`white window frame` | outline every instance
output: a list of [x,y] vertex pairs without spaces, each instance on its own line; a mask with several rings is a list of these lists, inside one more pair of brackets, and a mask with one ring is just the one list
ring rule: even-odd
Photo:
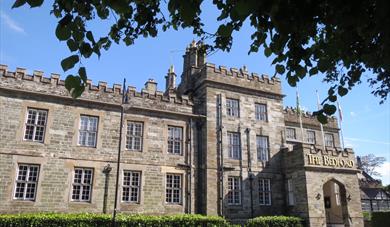
[[287,179],[287,183],[288,199],[288,205],[290,206],[294,206],[295,204],[294,188],[292,179],[290,178],[291,179]]
[[[143,122],[131,121],[127,121],[126,140],[126,148],[127,150],[136,151],[142,151],[143,149],[143,138],[144,126]],[[139,140],[139,147],[140,148],[136,147],[137,145],[136,141]],[[137,130],[137,128],[140,128],[140,131]]]
[[240,116],[240,106],[239,101],[238,99],[226,98],[226,114],[231,117],[235,117],[239,118]]
[[[24,133],[24,140],[29,141],[39,142],[42,143],[44,142],[46,129],[48,114],[48,110],[42,109],[32,108],[28,107],[27,110],[25,122]],[[42,127],[43,128],[41,138],[36,139],[37,135],[37,129]],[[28,123],[29,119],[30,113],[32,114],[32,112],[35,112],[35,118],[33,119],[33,123]],[[29,138],[31,133],[27,133],[27,131],[28,127],[32,127],[32,132],[31,139]],[[44,116],[44,119],[43,124],[37,124],[39,123],[42,116]]]
[[268,117],[267,104],[261,103],[256,103],[255,106],[255,116],[256,120],[263,121],[267,122],[268,121]]
[[[172,173],[167,173],[166,176],[166,186],[165,197],[165,201],[167,204],[180,205],[182,204],[182,200],[183,180],[183,176],[182,174]],[[175,178],[176,176],[179,180],[179,181],[178,185],[175,181]],[[178,201],[176,200],[174,199],[178,199]],[[177,195],[179,196],[174,196]]]
[[228,144],[229,158],[239,160],[241,157],[241,144],[240,133],[236,132],[227,132]]
[[[316,144],[316,132],[313,130],[306,130],[306,142],[310,144]],[[309,135],[311,132],[314,137],[312,138],[310,137]],[[314,139],[312,140],[310,139]]]
[[[297,138],[296,129],[292,127],[286,127],[286,140],[297,140]],[[289,135],[288,131],[290,131],[291,129],[291,133],[292,131],[294,136],[293,137],[289,137]]]
[[[332,133],[325,133],[324,135],[324,139],[325,141],[324,142],[326,147],[334,147],[334,137]],[[330,141],[329,139],[330,137]]]
[[[167,149],[168,153],[176,155],[182,155],[183,153],[183,127],[177,126],[168,126],[168,136]],[[177,135],[176,133],[178,133],[178,137]],[[176,149],[179,148],[179,150]]]
[[[92,199],[93,179],[94,175],[94,170],[93,168],[85,167],[75,167],[73,173],[73,177],[71,195],[71,201],[76,202],[90,202]],[[79,182],[75,182],[76,178],[76,170],[82,170],[81,175],[80,184]],[[91,171],[90,183],[86,183],[84,182],[85,180],[86,171]],[[78,194],[79,199],[74,199],[73,196],[74,194],[75,196],[75,186],[79,186],[80,188]],[[83,195],[84,189],[87,187],[89,187],[88,194],[88,199],[83,199]]]
[[[40,165],[36,164],[31,164],[19,163],[18,165],[14,188],[13,199],[17,200],[34,201],[35,201],[37,193],[39,179]],[[24,180],[20,179],[21,167],[27,167],[26,171],[25,178]],[[22,195],[21,197],[17,197],[18,189],[18,184],[24,184],[23,189]],[[30,193],[28,189],[29,189],[28,184],[33,185],[33,187],[29,187],[34,189],[33,197],[27,197],[27,194]],[[30,174],[34,173],[32,172],[36,172],[36,176]],[[32,168],[36,168],[36,171],[32,171]],[[35,176],[35,180],[30,178],[34,178]]]
[[[140,203],[141,187],[141,179],[142,175],[141,171],[127,170],[123,170],[122,179],[122,202],[131,203]],[[125,184],[125,174],[129,174],[128,178],[129,176],[128,184]],[[136,196],[133,196],[132,193],[136,193]],[[138,180],[134,180],[135,177]],[[132,198],[136,198],[135,200]],[[139,176],[134,176],[137,175]]]
[[[257,153],[257,157],[258,161],[263,161],[261,162],[269,161],[269,155],[270,151],[269,144],[269,138],[268,136],[258,135],[257,134],[256,139]],[[265,144],[260,143],[261,139],[265,139]],[[265,145],[265,147],[264,147],[260,145]]]
[[[80,115],[79,124],[79,128],[78,145],[88,147],[92,147],[96,148],[97,144],[97,140],[99,123],[99,118],[98,116],[84,115]],[[96,119],[96,130],[91,129],[91,127],[90,123],[91,119]],[[87,127],[86,129],[82,129],[82,118],[88,119],[87,120]],[[81,137],[83,132],[85,132],[85,143],[82,143]],[[90,135],[94,135],[93,138],[93,144],[89,144],[90,140],[89,142]]]
[[[267,206],[271,206],[272,204],[272,200],[271,183],[271,179],[267,178],[259,178],[259,182],[258,180],[259,186],[259,205]],[[268,198],[268,202],[267,200]]]
[[228,178],[228,182],[227,201],[228,205],[241,205],[242,200],[241,195],[241,178],[238,176],[229,176]]

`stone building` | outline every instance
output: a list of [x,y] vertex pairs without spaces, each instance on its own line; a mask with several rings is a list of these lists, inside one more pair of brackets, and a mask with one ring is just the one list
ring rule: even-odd
[[340,148],[337,120],[333,117],[323,128],[325,133],[322,137],[321,126],[308,112],[302,115],[303,131],[300,126],[298,114],[291,108],[283,109],[283,96],[280,79],[248,72],[246,68],[240,69],[228,68],[207,63],[198,43],[192,43],[186,50],[180,84],[176,85],[176,75],[172,67],[167,71],[165,91],[158,91],[156,81],[149,79],[140,92],[130,85],[126,91],[127,102],[121,105],[122,87],[116,84],[109,88],[104,81],[94,85],[90,82],[80,98],[72,99],[59,75],[53,74],[48,79],[39,71],[34,71],[33,75],[27,74],[25,69],[17,68],[15,72],[10,72],[4,64],[0,68],[0,213],[8,213],[53,211],[58,212],[112,212],[115,190],[116,165],[120,132],[120,111],[124,107],[124,115],[118,205],[118,212],[154,214],[195,213],[224,216],[230,219],[245,219],[262,215],[294,215],[302,217],[311,226],[322,226],[341,223],[347,226],[363,226],[359,187],[353,150]]

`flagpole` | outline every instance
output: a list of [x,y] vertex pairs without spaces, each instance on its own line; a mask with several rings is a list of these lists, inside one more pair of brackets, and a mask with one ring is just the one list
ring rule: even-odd
[[126,94],[125,83],[126,85],[126,79],[124,78],[123,84],[121,106],[120,124],[119,141],[118,147],[117,166],[116,178],[115,193],[114,208],[113,212],[112,221],[112,226],[115,227],[116,225],[116,217],[117,210],[118,190],[119,184],[120,164],[121,153],[122,141],[123,122],[124,118],[124,109],[123,105],[125,100]]
[[344,150],[345,148],[344,144],[344,140],[342,126],[342,112],[341,107],[338,101],[337,102],[338,109],[339,115],[339,123],[340,133],[342,145],[342,149]]
[[[324,134],[323,125],[324,124],[320,123],[321,133],[322,133],[323,145],[323,149],[325,152],[325,139]],[[319,97],[318,90],[316,90],[317,102],[317,107],[319,111],[321,108],[320,101]]]
[[302,141],[300,142],[304,143],[304,132],[303,128],[302,119],[300,107],[299,96],[298,85],[296,88],[297,107],[297,111],[299,116],[300,126],[301,129]]

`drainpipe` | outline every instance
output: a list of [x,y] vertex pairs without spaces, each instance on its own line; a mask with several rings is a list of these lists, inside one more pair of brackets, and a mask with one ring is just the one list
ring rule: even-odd
[[107,205],[108,191],[109,179],[109,175],[112,169],[113,168],[109,165],[111,164],[107,164],[103,169],[103,173],[105,174],[105,182],[104,189],[103,206],[103,213],[107,213]]
[[189,167],[187,175],[188,173],[188,198],[187,203],[188,205],[187,212],[191,214],[192,213],[191,209],[192,203],[192,126],[193,124],[192,117],[189,121],[188,126],[188,135],[189,133],[188,140],[188,163]]
[[217,145],[217,149],[219,160],[218,164],[219,164],[218,168],[219,176],[219,186],[220,184],[219,191],[219,215],[222,216],[224,215],[223,203],[224,187],[224,179],[223,158],[223,150],[222,145],[223,147],[222,138],[222,101],[221,94],[218,94],[217,97]]
[[254,216],[254,212],[253,197],[253,180],[252,165],[251,161],[252,161],[251,155],[250,142],[250,129],[248,128],[244,131],[246,132],[247,140],[247,145],[248,163],[248,173],[250,184],[250,196],[251,214],[251,218],[255,217]]
[[239,161],[240,173],[241,189],[241,204],[243,208],[244,206],[244,199],[243,201],[244,195],[244,190],[242,190],[243,186],[243,158],[242,151],[243,153],[242,144],[241,132],[241,128],[239,125],[238,130],[239,136],[240,154]]

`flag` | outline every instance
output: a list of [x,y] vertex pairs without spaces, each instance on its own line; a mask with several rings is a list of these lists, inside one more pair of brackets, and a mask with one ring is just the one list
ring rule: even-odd
[[298,117],[299,115],[299,121],[301,130],[302,140],[302,144],[305,140],[304,139],[304,133],[302,121],[301,111],[300,107],[299,98],[298,86],[296,92],[296,100],[297,108],[296,106]]
[[299,98],[298,88],[296,91],[296,109],[298,114],[302,113],[301,112]]
[[341,106],[340,105],[338,101],[337,103],[338,109],[340,122],[341,122],[343,118]]

